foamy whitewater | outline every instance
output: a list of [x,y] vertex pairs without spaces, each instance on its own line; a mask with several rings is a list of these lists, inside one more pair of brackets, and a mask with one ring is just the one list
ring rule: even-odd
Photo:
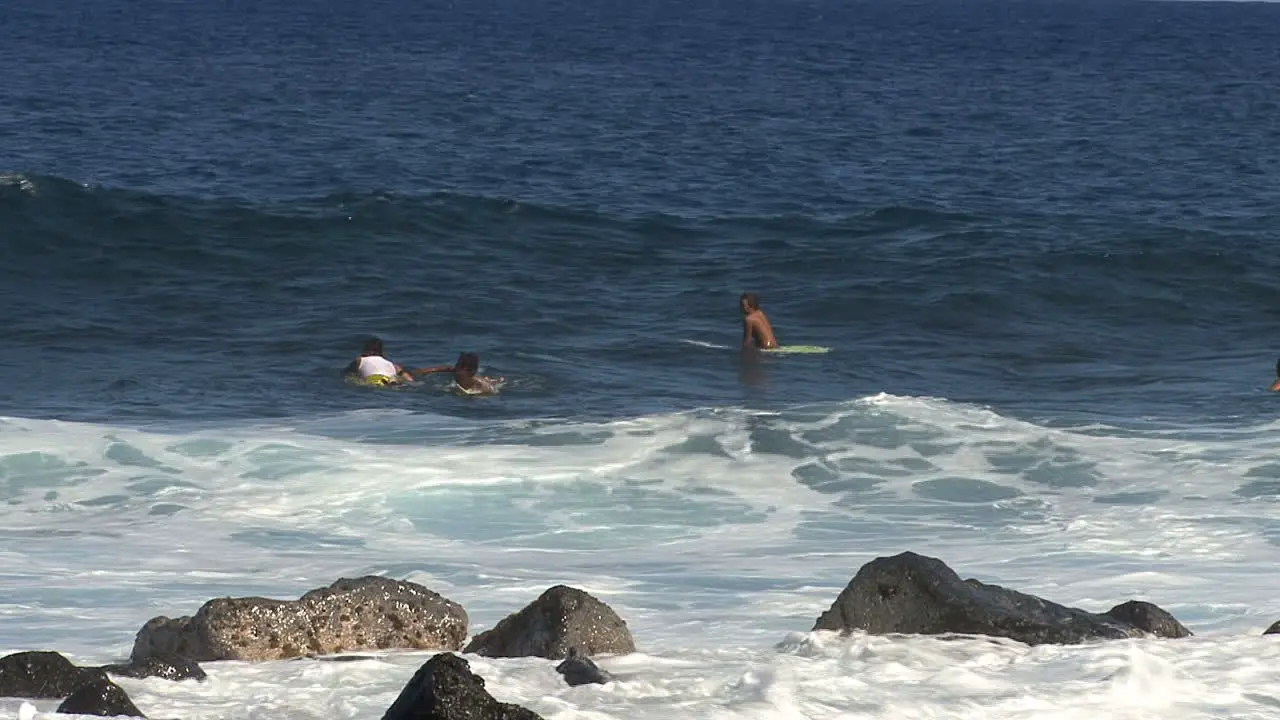
[[[1047,429],[949,401],[883,396],[780,413],[710,410],[595,424],[543,421],[475,424],[388,412],[349,414],[274,426],[148,430],[9,418],[0,427],[0,515],[5,651],[58,649],[80,664],[127,658],[135,632],[152,616],[190,614],[211,597],[229,594],[292,598],[344,576],[382,574],[422,584],[465,606],[478,633],[559,582],[583,588],[610,604],[629,624],[640,652],[599,662],[622,681],[569,689],[546,660],[468,658],[494,695],[554,719],[729,718],[1280,718],[1280,644],[1259,634],[1280,616],[1272,574],[1280,530],[1276,509],[1276,426],[1208,432],[1128,428]],[[1148,599],[1171,611],[1196,637],[1031,648],[1007,641],[833,635],[806,632],[865,561],[905,550],[938,556],[960,573],[1098,612],[1129,599]],[[375,651],[376,659],[339,663],[304,661],[206,663],[207,683],[121,678],[117,681],[152,718],[377,718],[429,654]],[[24,700],[3,700],[3,716],[17,717]],[[50,717],[58,701],[37,701],[38,717]],[[377,443],[360,437],[381,426],[392,427]]]

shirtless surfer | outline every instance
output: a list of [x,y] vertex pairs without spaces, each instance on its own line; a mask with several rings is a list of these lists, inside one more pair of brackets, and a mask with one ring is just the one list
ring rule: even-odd
[[743,349],[750,348],[753,340],[756,348],[763,349],[774,349],[779,346],[770,323],[764,312],[760,309],[757,294],[750,292],[740,295],[740,309],[743,315],[743,334],[742,345]]
[[455,385],[467,394],[490,394],[497,391],[496,384],[502,382],[504,378],[492,378],[478,375],[479,363],[478,354],[464,352],[459,355],[457,362],[453,365],[443,365],[411,370],[413,374],[428,374],[442,372],[452,372]]
[[1277,360],[1276,368],[1276,372],[1277,378],[1272,384],[1268,390],[1275,391],[1280,391],[1280,360]]
[[377,385],[386,385],[393,384],[403,381],[412,381],[413,377],[401,366],[392,362],[383,356],[384,351],[382,341],[376,337],[366,341],[360,356],[354,360],[344,369],[343,374],[349,376],[357,376],[366,383]]

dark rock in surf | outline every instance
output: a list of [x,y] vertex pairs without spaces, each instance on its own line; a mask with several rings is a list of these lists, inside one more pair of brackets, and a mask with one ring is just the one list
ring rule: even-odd
[[1270,635],[1275,634],[1280,635],[1280,621],[1278,621],[1271,625],[1268,629],[1264,631],[1263,635]]
[[308,656],[312,659],[325,662],[354,662],[375,660],[379,659],[375,656],[363,655],[342,655],[340,656]]
[[59,653],[48,651],[27,651],[13,654],[0,658],[0,697],[36,699],[57,699],[69,696],[85,683],[104,676],[96,669],[78,667]]
[[56,712],[61,714],[102,716],[107,717],[123,716],[145,718],[125,692],[104,676],[99,676],[89,682],[82,685],[59,705]]
[[1143,637],[1144,631],[1124,620],[1067,607],[1036,597],[971,579],[963,580],[941,560],[908,552],[890,557],[880,557],[864,565],[828,609],[816,620],[813,630],[849,631],[860,630],[872,634],[955,634],[1003,637],[1029,644],[1076,644],[1091,640]]
[[154,677],[172,681],[181,681],[191,679],[201,682],[207,678],[205,671],[194,661],[184,657],[162,653],[157,653],[148,657],[125,664],[106,665],[98,668],[107,674],[142,679]]
[[255,597],[214,599],[205,603],[193,617],[154,617],[138,632],[131,656],[133,663],[160,654],[186,657],[198,662],[220,660],[275,660],[310,655],[327,655],[350,651],[391,649],[458,650],[467,635],[468,615],[460,605],[417,584],[372,575],[354,579],[341,579],[327,587],[308,592],[299,599],[286,601]]
[[452,653],[442,653],[433,657],[421,666],[383,716],[382,720],[543,720],[538,714],[520,706],[495,700],[485,688],[484,680],[470,671],[469,663],[463,658]]
[[[123,690],[103,690],[103,682],[113,687],[106,673],[138,678],[157,677],[173,680],[206,678],[204,671],[193,662],[182,658],[157,658],[127,665],[111,665],[99,667],[78,667],[59,653],[46,651],[16,653],[0,660],[0,697],[40,699],[67,699],[79,696],[75,703],[86,703],[85,707],[93,707],[92,699],[98,697],[94,692],[109,693],[98,698],[105,703]],[[113,702],[100,707],[127,707]],[[98,690],[83,690],[91,685]],[[81,712],[78,714],[98,714],[91,712]]]
[[380,659],[379,656],[369,655],[323,655],[312,653],[290,658],[292,662],[312,661],[321,662],[334,662],[338,663],[347,662],[352,662],[371,661]]
[[463,651],[489,657],[541,657],[554,660],[567,658],[570,647],[579,648],[584,655],[611,654],[627,654],[635,651],[634,641],[626,624],[609,606],[582,590],[561,585],[549,589],[522,610],[502,620],[493,628],[475,636]]
[[563,676],[568,686],[577,686],[587,684],[604,684],[615,679],[610,673],[601,669],[589,658],[579,654],[577,648],[570,648],[567,658],[557,665],[556,671]]
[[1143,631],[1159,637],[1170,638],[1182,638],[1192,636],[1192,633],[1168,612],[1151,603],[1142,601],[1129,601],[1111,608],[1105,615]]

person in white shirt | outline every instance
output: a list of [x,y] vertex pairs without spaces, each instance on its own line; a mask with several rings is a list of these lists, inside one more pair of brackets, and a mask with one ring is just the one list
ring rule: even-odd
[[377,385],[388,385],[397,383],[402,381],[411,382],[414,377],[402,367],[384,357],[383,345],[380,339],[372,338],[366,342],[360,356],[351,362],[344,370],[344,375],[357,377],[366,384]]

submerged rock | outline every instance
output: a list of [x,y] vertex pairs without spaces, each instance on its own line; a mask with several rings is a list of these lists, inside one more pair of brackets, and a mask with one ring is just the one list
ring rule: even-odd
[[463,658],[452,653],[440,653],[422,665],[383,716],[382,720],[543,720],[540,716],[532,711],[517,705],[499,702],[486,691],[484,680],[470,671],[469,663]]
[[577,686],[587,684],[604,684],[615,679],[610,673],[601,669],[589,658],[579,654],[577,648],[570,648],[566,659],[559,663],[556,668],[557,672],[562,675],[569,686]]
[[98,669],[108,674],[142,679],[155,677],[173,681],[179,681],[191,679],[202,681],[207,678],[205,671],[194,661],[184,657],[162,653],[156,653],[147,657],[124,664],[106,665]]
[[103,716],[107,717],[122,716],[145,718],[125,692],[106,677],[100,675],[91,681],[82,685],[59,705],[56,712],[62,714]]
[[[1004,637],[1030,644],[1073,644],[1095,639],[1118,639],[1144,636],[1144,631],[1126,619],[1066,607],[1040,598],[970,579],[962,581],[956,573],[939,559],[906,552],[890,557],[880,557],[864,565],[828,609],[816,620],[813,630],[853,631],[860,630],[873,634],[965,634]],[[1150,625],[1169,632],[1172,624],[1182,628],[1169,614],[1149,603],[1141,603],[1142,609],[1127,603],[1112,610],[1120,615],[1156,620]]]
[[1168,612],[1151,603],[1142,601],[1129,601],[1111,608],[1105,615],[1120,621],[1145,632],[1159,637],[1172,638],[1192,637],[1192,633]]
[[1263,635],[1280,634],[1280,621],[1278,621],[1271,625],[1268,629],[1264,631]]
[[60,653],[49,651],[27,651],[13,654],[0,658],[0,697],[39,699],[54,699],[67,697],[84,684],[102,676],[98,669],[78,667]]
[[556,660],[566,658],[571,647],[579,648],[584,655],[609,654],[627,654],[635,651],[634,641],[626,624],[609,606],[584,591],[558,584],[549,589],[522,610],[502,620],[493,628],[475,636],[463,652],[490,657],[540,657]]
[[463,607],[417,584],[372,575],[354,579],[340,579],[328,587],[310,591],[297,600],[285,601],[257,597],[213,599],[205,603],[193,617],[154,617],[138,632],[130,659],[135,663],[158,654],[175,655],[198,661],[231,660],[275,660],[315,654],[324,655],[350,651],[385,649],[457,650],[467,635],[468,616]]

